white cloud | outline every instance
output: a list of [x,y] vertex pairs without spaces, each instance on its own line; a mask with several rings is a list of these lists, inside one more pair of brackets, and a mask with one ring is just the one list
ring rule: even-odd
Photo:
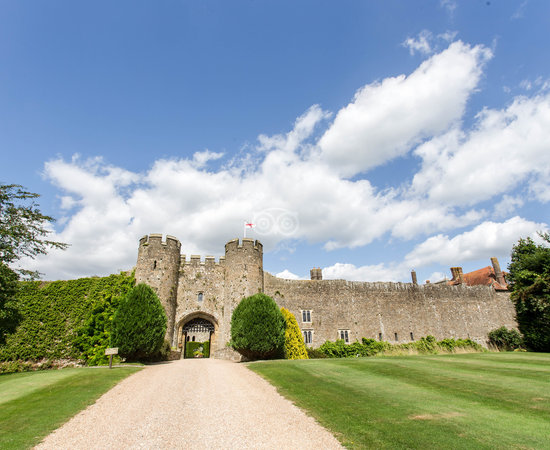
[[352,102],[339,111],[333,123],[319,141],[323,159],[345,176],[353,176],[404,154],[425,138],[444,131],[462,116],[467,101],[479,82],[484,64],[492,55],[490,50],[482,46],[472,47],[459,41],[453,43],[444,51],[423,62],[418,69],[408,76],[403,75],[385,79],[381,82],[366,85],[357,92]]
[[512,20],[522,19],[524,16],[525,9],[529,1],[525,0],[521,2],[521,3],[511,17]]
[[494,213],[496,217],[505,217],[514,212],[518,208],[524,205],[524,200],[520,197],[516,196],[516,197],[508,195],[503,195],[501,200],[495,205],[494,209]]
[[448,279],[447,275],[444,273],[439,271],[435,271],[437,272],[434,272],[429,276],[427,280],[428,280],[432,283],[433,283],[446,280]]
[[220,159],[224,156],[223,152],[212,152],[207,150],[200,152],[195,152],[193,156],[193,160],[194,166],[198,168],[202,168],[206,166],[208,162]]
[[[242,221],[274,210],[287,213],[295,220],[293,228],[275,226],[258,236],[267,251],[303,241],[322,244],[326,250],[361,247],[385,236],[398,240],[427,239],[411,251],[402,262],[363,266],[340,263],[324,269],[324,277],[374,281],[407,279],[410,269],[435,263],[452,264],[474,258],[507,254],[521,233],[530,235],[542,225],[517,217],[502,223],[482,222],[490,215],[506,217],[525,201],[550,202],[550,96],[518,97],[504,110],[482,110],[473,129],[463,130],[460,122],[466,101],[476,89],[484,62],[492,55],[486,48],[455,42],[442,52],[425,61],[413,74],[383,80],[360,89],[352,103],[340,111],[316,146],[315,134],[332,114],[315,105],[298,117],[289,133],[259,137],[257,146],[246,149],[237,157],[213,169],[208,164],[221,159],[224,154],[205,150],[194,154],[191,158],[157,160],[145,173],[134,173],[108,164],[100,158],[47,161],[44,175],[62,190],[61,206],[66,217],[59,221],[60,230],[51,238],[72,244],[66,252],[55,252],[24,265],[45,272],[50,279],[110,273],[118,269],[128,269],[135,264],[138,238],[151,232],[178,236],[186,253],[221,255],[224,242],[242,234]],[[366,177],[346,178],[412,150],[422,140],[414,154],[422,163],[411,184],[402,184],[380,191]],[[441,233],[451,233],[466,226],[474,229],[452,238]],[[512,190],[520,184],[529,199]],[[286,270],[277,275],[296,276]],[[494,207],[481,203],[493,199]]]
[[441,7],[445,8],[452,17],[453,14],[457,7],[457,3],[456,0],[440,0],[440,3]]
[[455,264],[460,261],[476,260],[493,256],[508,255],[512,247],[520,237],[535,237],[539,231],[548,229],[548,225],[543,223],[536,223],[516,216],[502,223],[497,223],[488,221],[477,225],[474,229],[451,238],[449,236],[440,234],[427,239],[406,256],[406,262],[412,267],[420,267],[435,263],[447,265]]
[[518,97],[505,110],[494,110],[486,109],[477,115],[477,123],[470,133],[455,128],[422,144],[414,152],[423,159],[423,168],[415,175],[412,186],[414,195],[425,195],[431,202],[443,202],[449,206],[458,205],[472,205],[510,191],[527,179],[537,180],[537,188],[532,191],[540,200],[544,200],[549,184],[549,179],[545,175],[550,165],[550,94],[531,97]]
[[399,281],[406,277],[407,269],[400,266],[391,267],[384,264],[357,266],[347,263],[337,263],[331,266],[323,268],[323,279],[343,279],[357,281],[367,281],[371,282],[382,281]]
[[275,276],[279,278],[294,280],[297,280],[304,279],[286,269],[281,272],[277,273]]
[[422,30],[416,38],[409,37],[401,44],[408,48],[411,55],[413,55],[417,52],[422,54],[427,55],[432,53],[432,48],[430,42],[433,37],[431,32],[427,30]]
[[258,138],[260,145],[258,149],[262,151],[278,150],[284,152],[295,152],[306,139],[310,137],[313,132],[316,125],[320,122],[331,117],[331,113],[324,111],[317,105],[313,105],[302,115],[296,119],[293,129],[285,135],[280,135],[268,136],[261,134]]

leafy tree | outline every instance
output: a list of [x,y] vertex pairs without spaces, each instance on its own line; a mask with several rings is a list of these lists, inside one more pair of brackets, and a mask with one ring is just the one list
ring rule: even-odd
[[111,345],[119,348],[119,354],[129,360],[147,359],[157,355],[163,344],[167,326],[167,320],[165,312],[158,297],[150,287],[142,283],[133,288],[122,300],[113,318],[111,337]]
[[550,244],[550,233],[540,233],[544,244],[537,244],[530,238],[519,240],[512,250],[508,279],[511,291],[511,297],[515,304],[518,326],[524,338],[525,345],[533,350],[550,352],[550,248],[545,244]]
[[5,264],[0,261],[0,345],[4,345],[7,334],[12,333],[16,328],[20,320],[20,315],[15,304],[15,295],[18,289],[18,275]]
[[280,355],[284,346],[285,321],[281,312],[274,300],[265,294],[259,293],[250,297],[244,298],[233,312],[231,322],[231,337],[230,346],[249,359],[267,359]]
[[13,184],[8,185],[0,184],[0,345],[5,343],[6,335],[14,331],[19,323],[21,317],[16,308],[14,299],[17,288],[18,273],[32,277],[37,277],[39,273],[21,269],[14,271],[8,266],[24,256],[33,257],[40,254],[45,254],[48,248],[67,248],[66,244],[45,239],[49,232],[46,228],[46,224],[55,220],[51,217],[41,214],[34,199],[40,196],[25,190],[22,186]]
[[285,320],[286,329],[285,330],[284,353],[285,359],[308,359],[308,355],[302,335],[295,317],[287,308],[281,308],[281,312]]
[[[0,189],[0,263],[10,264],[25,256],[33,258],[38,255],[47,253],[47,249],[54,248],[63,249],[67,248],[67,244],[59,242],[48,240],[47,236],[50,232],[47,228],[47,224],[55,221],[52,217],[42,214],[34,200],[39,197],[39,194],[28,192],[24,187],[14,184],[7,185],[1,184]],[[18,270],[22,274],[37,277],[38,273],[25,270]]]

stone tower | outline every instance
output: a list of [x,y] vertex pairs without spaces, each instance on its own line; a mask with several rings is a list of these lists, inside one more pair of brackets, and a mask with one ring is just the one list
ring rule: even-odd
[[230,320],[233,311],[243,298],[253,295],[259,292],[263,292],[264,286],[263,259],[263,246],[259,241],[245,238],[240,241],[239,239],[234,239],[226,243],[225,250],[224,299],[224,308],[226,320],[221,325],[221,335],[228,339],[230,335]]
[[167,317],[167,330],[166,339],[172,343],[174,328],[174,323],[177,300],[177,292],[179,275],[181,243],[177,239],[171,236],[167,236],[165,241],[162,240],[162,234],[151,234],[141,238],[139,243],[138,256],[135,274],[136,283],[145,283],[154,289],[158,296],[165,310]]

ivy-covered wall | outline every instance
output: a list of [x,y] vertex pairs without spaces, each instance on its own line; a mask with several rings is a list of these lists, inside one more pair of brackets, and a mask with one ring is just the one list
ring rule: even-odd
[[82,359],[91,364],[103,363],[105,348],[109,346],[110,322],[118,304],[118,299],[129,291],[134,284],[134,276],[122,273],[105,277],[82,278],[77,280],[46,282],[21,282],[20,290],[17,296],[17,305],[22,316],[22,320],[16,331],[8,337],[4,346],[0,347],[0,361],[18,360],[63,359]]

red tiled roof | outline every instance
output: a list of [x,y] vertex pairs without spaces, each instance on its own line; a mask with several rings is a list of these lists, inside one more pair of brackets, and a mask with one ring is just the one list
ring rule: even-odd
[[[471,286],[483,285],[488,286],[492,286],[496,290],[507,290],[507,284],[502,285],[496,281],[495,273],[493,267],[487,265],[487,267],[463,274],[463,280],[466,285]],[[459,280],[453,279],[447,284],[454,285],[460,284]]]

